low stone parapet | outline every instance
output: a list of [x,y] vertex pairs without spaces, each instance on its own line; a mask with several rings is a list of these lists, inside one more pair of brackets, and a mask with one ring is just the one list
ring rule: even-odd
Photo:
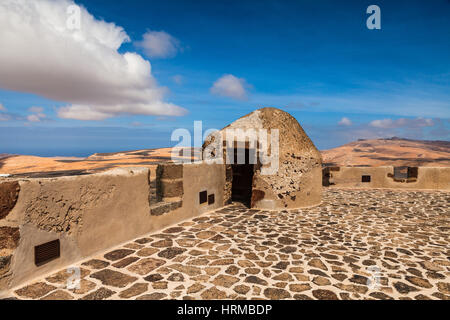
[[323,186],[330,186],[356,188],[382,188],[405,189],[422,189],[445,190],[450,190],[450,168],[444,167],[398,167],[387,166],[383,167],[325,167],[323,170]]
[[[226,176],[225,167],[221,165],[185,164],[161,168],[161,185],[163,192],[162,202],[156,203],[152,202],[151,191],[152,177],[148,168],[117,168],[106,172],[83,175],[69,176],[29,178],[25,176],[0,179],[0,291],[17,286],[29,280],[65,267],[109,248],[200,214],[223,206],[224,187]],[[206,193],[211,201],[200,203],[199,193]]]

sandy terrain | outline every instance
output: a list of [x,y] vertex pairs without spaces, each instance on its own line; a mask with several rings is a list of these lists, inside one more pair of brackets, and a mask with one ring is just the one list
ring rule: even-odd
[[[50,157],[52,158],[23,155],[7,155],[3,154],[3,158],[0,156],[0,174],[11,174],[34,173],[39,174],[45,172],[63,172],[76,174],[85,172],[102,171],[115,167],[128,167],[132,166],[153,167],[158,163],[162,162],[171,161],[171,148],[163,148],[159,149],[152,149],[128,151],[113,153],[101,153],[95,154],[86,158],[62,157]],[[178,160],[183,157],[177,157]]]
[[430,141],[410,140],[393,138],[391,139],[359,140],[333,149],[322,151],[323,160],[324,164],[340,166],[386,166],[390,165],[399,166],[423,166],[446,167],[450,167],[450,142],[446,141]]

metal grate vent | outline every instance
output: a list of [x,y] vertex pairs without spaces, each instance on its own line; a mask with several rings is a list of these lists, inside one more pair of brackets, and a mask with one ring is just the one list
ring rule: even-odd
[[210,194],[209,196],[208,194],[208,205],[214,204],[215,200],[215,198],[214,194]]
[[207,191],[203,191],[199,193],[199,200],[200,204],[207,202]]
[[371,181],[371,176],[369,175],[363,175],[362,178],[362,182],[365,183],[370,183]]
[[52,241],[36,246],[35,247],[35,264],[36,266],[40,266],[51,261],[60,257],[60,243],[59,239],[57,240]]

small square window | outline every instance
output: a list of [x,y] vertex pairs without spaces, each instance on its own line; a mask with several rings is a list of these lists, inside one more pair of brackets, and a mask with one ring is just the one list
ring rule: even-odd
[[208,194],[208,205],[214,204],[215,200],[215,196],[214,194],[210,194],[209,196]]
[[363,175],[362,178],[362,182],[365,183],[370,183],[371,181],[371,176],[369,175]]
[[208,199],[207,198],[207,191],[203,191],[199,193],[199,198],[200,204],[206,203]]

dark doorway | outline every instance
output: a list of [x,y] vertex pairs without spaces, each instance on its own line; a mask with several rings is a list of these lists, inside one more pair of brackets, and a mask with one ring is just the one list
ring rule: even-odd
[[237,150],[235,147],[234,152],[234,164],[232,164],[233,179],[232,182],[232,201],[236,201],[240,202],[249,207],[251,203],[252,189],[252,184],[254,172],[254,164],[250,164],[250,150],[246,148],[245,151],[245,164],[237,164]]

